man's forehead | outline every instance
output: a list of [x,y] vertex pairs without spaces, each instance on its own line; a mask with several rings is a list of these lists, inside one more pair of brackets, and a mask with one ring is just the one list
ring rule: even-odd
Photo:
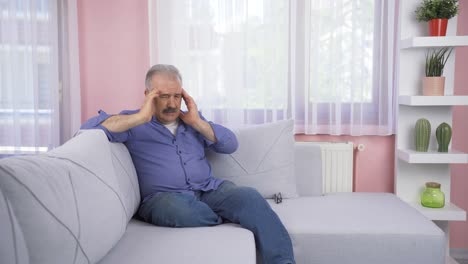
[[[181,94],[182,92],[182,88],[174,87],[157,87],[159,90],[161,95],[162,94]],[[156,88],[155,86],[154,88]]]
[[153,78],[151,84],[151,88],[156,88],[160,90],[161,92],[166,93],[180,93],[182,92],[182,88],[180,84],[176,79],[160,78]]
[[183,93],[179,92],[161,92],[160,95],[180,95]]
[[178,79],[174,76],[166,74],[156,74],[152,76],[151,81],[151,82],[156,83],[177,83],[179,86],[180,84],[180,83]]

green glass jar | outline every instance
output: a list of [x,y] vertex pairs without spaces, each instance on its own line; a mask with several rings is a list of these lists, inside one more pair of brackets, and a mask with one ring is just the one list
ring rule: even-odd
[[435,182],[427,182],[426,184],[426,188],[421,195],[421,202],[422,206],[433,208],[440,208],[444,207],[445,203],[445,197],[444,193],[440,190],[440,184]]

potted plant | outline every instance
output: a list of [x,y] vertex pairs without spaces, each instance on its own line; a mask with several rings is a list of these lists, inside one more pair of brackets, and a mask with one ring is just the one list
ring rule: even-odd
[[445,36],[446,32],[448,19],[452,18],[458,14],[458,0],[423,0],[420,6],[419,5],[415,12],[416,14],[416,19],[420,22],[424,21],[429,23],[429,28],[430,36]]
[[444,90],[445,78],[446,77],[442,76],[445,65],[452,51],[452,48],[445,47],[437,50],[433,50],[429,51],[426,55],[425,69],[425,73],[426,77],[423,78],[423,95],[435,96],[439,96],[444,95]]

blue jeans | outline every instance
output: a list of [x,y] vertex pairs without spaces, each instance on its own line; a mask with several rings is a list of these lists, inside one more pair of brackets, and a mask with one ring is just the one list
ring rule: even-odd
[[291,241],[288,233],[278,217],[266,201],[255,189],[248,187],[240,187],[229,181],[224,181],[218,189],[205,192],[197,191],[195,195],[178,193],[159,193],[146,201],[141,205],[138,213],[145,221],[159,226],[176,227],[186,227],[209,226],[221,224],[225,220],[236,223],[249,230],[254,234],[256,245],[259,251],[263,264],[295,264]]

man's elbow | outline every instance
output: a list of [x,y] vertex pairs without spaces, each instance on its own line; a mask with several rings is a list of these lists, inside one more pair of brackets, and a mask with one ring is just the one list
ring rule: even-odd
[[236,137],[234,136],[235,137],[231,137],[229,141],[226,145],[227,146],[226,149],[225,153],[227,154],[231,154],[235,152],[238,148],[239,145]]
[[97,129],[100,124],[101,123],[99,119],[100,119],[100,116],[96,116],[89,119],[81,125],[80,129]]

